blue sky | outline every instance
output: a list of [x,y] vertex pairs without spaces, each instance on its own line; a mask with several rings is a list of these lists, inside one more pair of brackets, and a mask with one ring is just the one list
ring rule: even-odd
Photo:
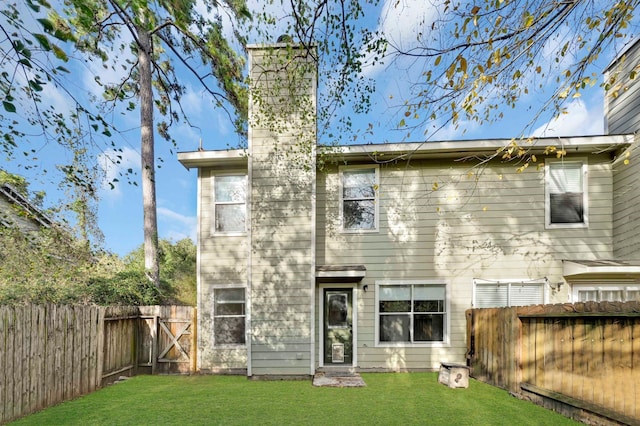
[[[188,80],[184,80],[188,90],[182,102],[194,127],[181,125],[173,131],[177,141],[176,148],[158,137],[156,144],[156,157],[163,160],[157,162],[157,196],[159,237],[175,241],[185,238],[196,239],[196,219],[197,171],[187,171],[177,160],[176,151],[196,151],[201,142],[204,149],[224,149],[239,142],[226,115],[213,107],[209,98]],[[140,180],[139,135],[139,110],[131,112],[120,112],[113,116],[122,128],[131,129],[114,136],[113,143],[122,149],[120,165],[109,161],[117,154],[103,145],[92,154],[109,181],[130,169],[134,172],[129,178],[123,176],[113,190],[105,181],[100,191],[99,224],[105,236],[104,248],[123,256],[143,243],[141,186],[130,183]],[[386,0],[378,8],[369,10],[368,22],[372,27],[383,31],[398,42],[411,40],[424,22],[429,22],[435,12],[432,2],[420,0]],[[398,64],[373,68],[366,71],[377,83],[378,92],[373,99],[376,105],[372,113],[362,119],[363,128],[369,122],[375,122],[378,132],[368,142],[403,141],[404,133],[388,131],[392,99],[407,89],[406,73],[410,75],[412,71]],[[436,140],[494,138],[509,138],[519,136],[533,113],[546,98],[546,92],[534,92],[522,99],[517,109],[504,110],[505,117],[501,122],[483,126],[462,122],[458,129],[446,126],[432,138]],[[596,87],[568,104],[569,113],[556,121],[538,123],[533,134],[540,135],[546,130],[546,136],[603,134],[603,90]],[[32,147],[36,153],[22,158],[18,156],[2,165],[7,171],[28,177],[33,191],[44,189],[49,194],[45,205],[55,204],[57,199],[65,196],[53,181],[53,173],[42,173],[69,159],[55,144],[35,140]],[[96,73],[105,81],[117,78],[117,74],[94,63],[87,63],[73,70],[73,83],[79,90],[100,95],[94,80]],[[50,102],[62,109],[71,106],[62,93],[53,86],[45,87],[45,94]],[[598,71],[613,58],[603,55],[594,69]],[[38,167],[25,170],[24,164]],[[410,140],[422,140],[419,136]]]

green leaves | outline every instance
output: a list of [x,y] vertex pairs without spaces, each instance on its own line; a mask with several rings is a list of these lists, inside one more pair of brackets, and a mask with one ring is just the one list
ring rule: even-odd
[[[515,107],[523,95],[535,90],[541,93],[552,93],[549,98],[541,101],[542,106],[558,114],[564,112],[563,103],[579,97],[597,82],[589,74],[593,72],[599,74],[602,70],[593,68],[601,52],[611,48],[616,49],[626,44],[620,38],[629,39],[637,33],[637,22],[633,28],[633,12],[640,4],[640,0],[623,0],[615,2],[558,2],[551,0],[520,2],[501,0],[477,0],[470,3],[446,2],[440,16],[431,23],[429,37],[421,37],[411,46],[402,46],[403,51],[394,52],[393,59],[415,64],[420,71],[420,79],[411,83],[412,97],[402,101],[425,110],[422,114],[402,117],[404,105],[398,105],[398,119],[404,128],[435,128],[464,119],[481,124],[500,120],[505,107]],[[621,93],[618,83],[608,79],[603,85],[611,97]],[[627,72],[630,79],[637,78],[637,71]],[[531,116],[536,120],[543,111],[535,111]]]
[[5,110],[6,111],[10,113],[14,113],[16,112],[16,108],[14,104],[13,103],[6,100],[4,101],[3,102],[3,106]]

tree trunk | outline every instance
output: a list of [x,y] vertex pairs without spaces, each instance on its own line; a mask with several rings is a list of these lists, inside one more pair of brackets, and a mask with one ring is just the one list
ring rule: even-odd
[[158,233],[157,226],[155,181],[153,115],[152,77],[151,61],[152,47],[151,36],[143,27],[137,27],[137,36],[139,44],[138,49],[139,94],[141,117],[141,161],[144,231],[145,274],[159,288]]

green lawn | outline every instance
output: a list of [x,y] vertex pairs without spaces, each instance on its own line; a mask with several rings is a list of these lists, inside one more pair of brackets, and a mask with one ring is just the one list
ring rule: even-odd
[[250,381],[246,377],[232,376],[139,376],[78,399],[61,404],[12,423],[16,425],[245,425],[396,425],[559,425],[576,423],[558,414],[510,396],[506,391],[472,380],[468,389],[452,389],[437,383],[437,373],[386,374],[362,374],[367,386],[362,388],[314,388],[309,381]]

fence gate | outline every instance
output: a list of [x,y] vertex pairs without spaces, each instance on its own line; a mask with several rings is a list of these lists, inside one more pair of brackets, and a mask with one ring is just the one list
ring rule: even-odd
[[139,325],[138,366],[139,370],[154,374],[186,374],[195,372],[195,308],[175,306],[168,307],[160,306],[154,307],[156,312],[141,312]]

